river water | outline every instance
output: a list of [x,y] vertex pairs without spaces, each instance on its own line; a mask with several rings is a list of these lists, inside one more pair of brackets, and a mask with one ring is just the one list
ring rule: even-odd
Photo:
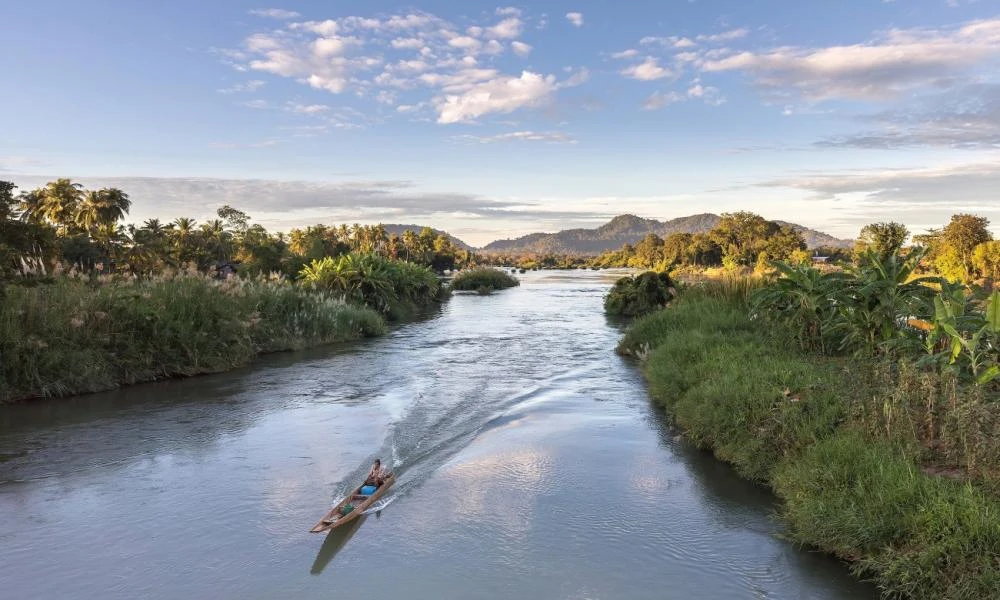
[[[612,352],[622,330],[602,316],[602,297],[615,276],[608,273],[573,271],[523,274],[521,287],[488,296],[456,295],[433,317],[397,328],[386,337],[340,348],[270,356],[243,370],[218,375],[132,387],[116,392],[0,409],[0,596],[7,598],[550,598],[554,599],[737,598],[875,598],[875,589],[852,578],[844,565],[781,540],[773,496],[676,437],[649,401],[638,369]],[[379,455],[399,477],[377,508],[329,537],[307,532]]]

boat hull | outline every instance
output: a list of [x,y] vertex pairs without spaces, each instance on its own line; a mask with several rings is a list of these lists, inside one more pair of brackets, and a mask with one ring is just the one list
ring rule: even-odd
[[[360,495],[361,486],[357,487],[348,496],[329,511],[309,532],[314,533],[325,533],[342,526],[356,519],[375,503],[396,482],[394,473],[384,481],[382,485],[378,487],[374,493],[369,496]],[[342,515],[341,510],[349,503],[354,503],[354,509],[346,515]]]

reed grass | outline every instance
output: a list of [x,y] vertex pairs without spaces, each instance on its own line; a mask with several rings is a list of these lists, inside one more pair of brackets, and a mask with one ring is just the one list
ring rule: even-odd
[[224,371],[247,363],[260,353],[296,349],[384,333],[385,321],[374,311],[349,305],[331,295],[309,291],[284,281],[215,280],[193,273],[170,273],[150,280],[114,279],[93,280],[59,275],[52,283],[32,287],[8,286],[0,312],[0,403],[44,396],[61,396],[104,390],[127,384],[163,378]]

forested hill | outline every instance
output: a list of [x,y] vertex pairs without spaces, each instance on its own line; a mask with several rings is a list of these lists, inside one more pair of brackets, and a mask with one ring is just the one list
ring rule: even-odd
[[[706,233],[718,224],[721,216],[705,213],[665,221],[641,218],[633,215],[622,215],[595,229],[571,229],[553,233],[533,233],[516,239],[494,241],[483,248],[484,252],[508,253],[569,254],[573,255],[598,254],[605,251],[618,249],[625,244],[634,244],[651,232],[663,238],[675,233]],[[791,226],[802,234],[809,248],[824,247],[850,247],[854,241],[839,239],[818,231],[783,221],[775,221],[782,225]]]
[[[411,231],[418,236],[425,226],[417,225],[387,224],[382,225],[388,234],[395,234],[401,237],[407,231]],[[458,248],[471,251],[472,247],[463,241],[444,231],[433,228],[429,228],[434,232],[435,236],[442,234],[449,239],[452,244]]]

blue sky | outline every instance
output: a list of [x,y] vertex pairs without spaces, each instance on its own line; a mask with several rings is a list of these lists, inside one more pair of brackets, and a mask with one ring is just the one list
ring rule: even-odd
[[431,223],[475,244],[534,231],[596,225],[627,211],[656,219],[744,209],[851,238],[868,221],[901,220],[915,232],[943,224],[955,212],[975,212],[1000,225],[1000,6],[984,0],[729,1],[462,3],[436,1],[423,3],[290,1],[272,5],[234,0],[140,3],[123,0],[36,0],[5,5],[0,65],[6,81],[0,100],[0,176],[29,189],[57,176],[70,176],[89,187],[113,185],[131,193],[133,218],[209,217],[217,206],[232,203],[272,230],[321,222]]

